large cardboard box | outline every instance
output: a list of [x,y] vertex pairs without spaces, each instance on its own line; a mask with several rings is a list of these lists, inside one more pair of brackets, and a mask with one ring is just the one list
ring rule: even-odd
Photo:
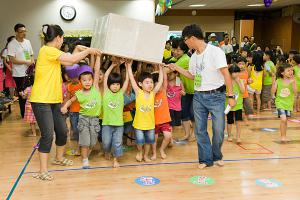
[[95,23],[91,46],[102,50],[104,54],[119,56],[141,61],[153,63],[161,63],[163,58],[163,53],[168,32],[169,28],[168,26],[161,25],[129,18],[122,16],[110,13],[108,15],[96,20]]

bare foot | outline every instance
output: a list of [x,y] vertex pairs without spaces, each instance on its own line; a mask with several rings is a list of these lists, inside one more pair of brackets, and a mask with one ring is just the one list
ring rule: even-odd
[[167,156],[163,149],[160,149],[161,158],[164,159],[168,158],[167,157]]
[[290,140],[285,137],[281,137],[281,143],[286,143],[290,141]]
[[219,160],[215,162],[216,165],[222,167],[225,165],[224,161],[223,160]]
[[154,153],[150,159],[153,161],[157,159],[157,155],[155,154]]
[[185,136],[183,137],[178,139],[178,141],[184,141],[189,139],[189,136]]
[[142,160],[142,152],[138,152],[136,156],[136,160],[139,162],[143,161]]
[[196,137],[194,136],[192,136],[188,138],[188,141],[191,142],[196,141]]
[[227,140],[228,142],[232,142],[233,140],[232,136],[228,136]]
[[147,163],[152,161],[147,157],[149,156],[144,156],[144,161]]
[[241,144],[241,139],[239,137],[236,142],[238,145]]
[[203,169],[207,167],[207,165],[203,163],[201,164],[199,164],[198,167],[199,169]]
[[110,160],[111,158],[111,157],[110,153],[105,153],[104,156],[106,160]]
[[113,168],[119,168],[120,166],[120,165],[116,158],[114,158],[113,163]]

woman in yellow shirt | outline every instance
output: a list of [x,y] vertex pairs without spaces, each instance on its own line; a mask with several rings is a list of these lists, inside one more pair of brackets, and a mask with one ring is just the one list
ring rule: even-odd
[[74,164],[73,162],[63,157],[64,149],[67,139],[67,129],[65,121],[60,109],[63,100],[62,93],[62,86],[61,65],[68,66],[77,63],[90,54],[95,55],[100,55],[100,51],[95,49],[82,46],[78,46],[77,48],[79,52],[72,54],[67,54],[61,51],[60,51],[63,41],[63,35],[64,33],[60,26],[56,25],[48,25],[43,25],[42,32],[43,32],[45,45],[40,49],[37,60],[35,71],[35,78],[30,100],[34,114],[41,132],[41,136],[39,144],[40,172],[33,177],[43,180],[52,180],[53,176],[49,173],[47,164],[48,160],[48,155],[51,149],[53,138],[53,134],[55,131],[56,139],[55,141],[56,145],[56,155],[53,164],[61,165],[65,166]]

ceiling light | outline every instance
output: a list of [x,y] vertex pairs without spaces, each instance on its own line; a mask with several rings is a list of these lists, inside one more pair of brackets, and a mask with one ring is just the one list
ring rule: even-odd
[[191,4],[193,5],[189,5],[189,7],[203,7],[207,5],[205,4]]
[[250,4],[246,6],[250,7],[260,7],[265,5],[263,4]]

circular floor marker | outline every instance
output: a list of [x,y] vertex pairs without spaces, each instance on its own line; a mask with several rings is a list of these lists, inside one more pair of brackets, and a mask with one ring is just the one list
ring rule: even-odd
[[142,186],[152,186],[156,185],[160,183],[160,180],[154,177],[148,176],[140,176],[142,177],[137,177],[139,178],[135,179],[135,183],[136,183]]
[[189,181],[194,184],[201,186],[205,186],[212,185],[215,183],[215,180],[209,177],[201,176],[194,176],[192,177],[191,177]]
[[256,182],[257,185],[267,188],[277,188],[282,186],[283,184],[280,182],[274,179],[268,179],[262,178],[264,179],[257,179]]
[[260,130],[264,132],[276,132],[279,130],[276,128],[261,128]]
[[70,149],[66,151],[66,154],[70,156],[74,156],[75,154],[75,150],[74,149]]

